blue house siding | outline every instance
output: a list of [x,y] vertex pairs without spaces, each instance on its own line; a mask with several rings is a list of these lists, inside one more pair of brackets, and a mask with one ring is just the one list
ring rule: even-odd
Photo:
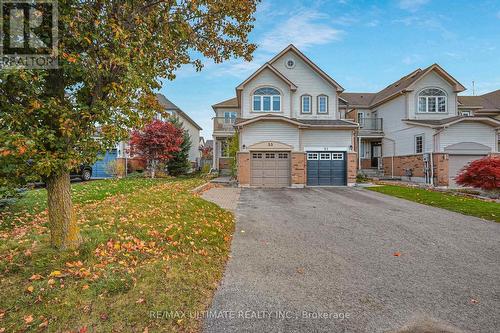
[[116,160],[117,156],[117,151],[118,150],[114,149],[113,150],[107,151],[105,155],[103,156],[99,156],[99,160],[95,162],[95,163],[92,167],[92,178],[110,178],[113,176],[107,172],[107,166],[110,161]]

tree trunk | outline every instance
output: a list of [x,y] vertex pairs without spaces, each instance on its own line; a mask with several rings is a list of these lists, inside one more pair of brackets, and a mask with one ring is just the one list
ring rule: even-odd
[[51,175],[47,180],[49,224],[51,232],[51,245],[56,248],[63,250],[76,248],[80,245],[82,241],[76,221],[76,217],[73,212],[70,188],[70,177],[68,172]]

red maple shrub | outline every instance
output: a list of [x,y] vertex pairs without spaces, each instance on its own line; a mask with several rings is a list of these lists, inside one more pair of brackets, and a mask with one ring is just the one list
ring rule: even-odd
[[151,172],[151,177],[154,178],[156,170],[159,164],[167,162],[172,157],[172,153],[180,151],[183,140],[183,131],[169,122],[164,122],[159,120],[155,120],[148,124],[141,130],[134,130],[132,133],[130,143],[132,155],[138,155],[146,159]]
[[486,190],[500,189],[500,156],[489,156],[478,160],[472,161],[468,166],[464,167],[455,179],[457,184],[465,186],[469,186]]

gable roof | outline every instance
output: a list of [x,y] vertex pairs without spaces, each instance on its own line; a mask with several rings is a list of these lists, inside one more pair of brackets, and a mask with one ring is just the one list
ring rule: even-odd
[[242,90],[244,86],[264,70],[267,69],[271,70],[274,74],[288,85],[289,85],[291,90],[296,90],[297,86],[268,62],[267,62],[262,66],[249,77],[244,81],[236,87],[236,90]]
[[464,108],[464,107],[480,109],[477,111],[500,111],[500,89],[481,95],[477,96],[458,96],[459,107]]
[[235,96],[234,98],[228,99],[213,105],[212,104],[212,108],[235,108],[239,107],[238,102],[238,100]]
[[344,88],[339,84],[319,67],[306,56],[298,49],[292,44],[290,44],[283,50],[270,60],[269,63],[273,63],[283,55],[289,51],[293,52],[300,58],[305,62],[319,75],[329,83],[335,87],[338,92],[344,91]]
[[156,96],[159,103],[164,109],[169,110],[173,110],[189,122],[196,128],[199,130],[202,130],[202,128],[188,115],[173,103],[169,100],[162,94],[158,93]]
[[451,84],[455,92],[460,92],[465,90],[464,86],[445,71],[442,67],[437,64],[433,64],[423,70],[419,68],[408,74],[376,93],[343,93],[341,96],[354,106],[363,107],[375,107],[407,92],[413,90],[413,86],[421,79],[430,72],[434,71],[449,83]]

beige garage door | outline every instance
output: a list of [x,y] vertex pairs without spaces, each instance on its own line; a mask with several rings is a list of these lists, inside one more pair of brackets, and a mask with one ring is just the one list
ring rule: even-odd
[[449,155],[449,186],[452,187],[458,187],[460,186],[455,183],[454,179],[458,174],[463,167],[467,165],[472,161],[479,159],[485,156],[486,155]]
[[251,152],[251,166],[250,170],[251,174],[251,186],[270,187],[286,187],[290,185],[290,152]]

